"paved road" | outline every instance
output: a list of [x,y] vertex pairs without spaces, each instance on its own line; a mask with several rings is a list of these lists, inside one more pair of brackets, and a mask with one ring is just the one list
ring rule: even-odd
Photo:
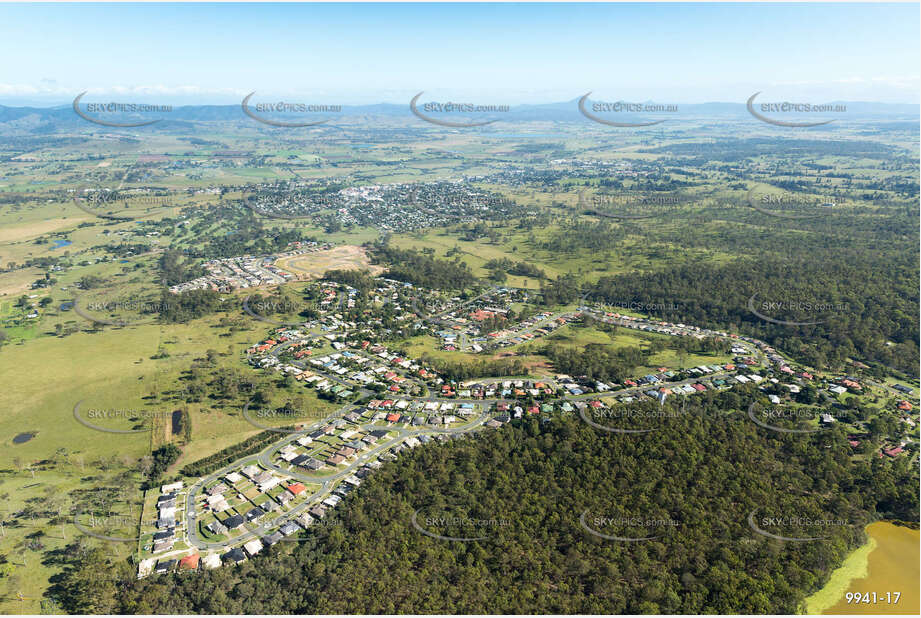
[[[478,417],[467,424],[452,428],[401,428],[390,429],[395,435],[361,454],[344,468],[331,475],[311,475],[283,468],[274,463],[274,455],[284,446],[343,416],[356,405],[347,404],[328,416],[299,431],[289,433],[254,456],[262,466],[303,482],[321,486],[292,510],[274,514],[275,522],[282,518],[290,521],[334,489],[336,482],[354,473],[360,466],[409,437],[421,435],[456,434],[480,430],[489,417],[488,410],[498,403],[516,401],[502,398],[474,399],[441,398],[429,395],[418,397],[401,397],[410,401],[433,402],[472,403],[482,405],[482,412]],[[207,542],[199,537],[195,515],[196,498],[206,485],[238,468],[244,460],[252,459],[251,454],[197,481],[189,488],[186,504],[186,528],[189,544],[203,550],[228,547],[263,535],[269,531],[258,526],[251,526],[241,535],[225,542]],[[664,382],[653,385],[645,385],[603,393],[591,393],[579,396],[562,395],[559,399],[571,401],[631,395],[653,388],[668,388],[694,383],[705,377],[709,379],[732,376],[732,372],[718,372],[713,374],[672,382]],[[755,340],[732,339],[733,344],[744,348],[762,364],[766,359],[759,347],[764,344]],[[653,321],[635,321],[610,318],[602,314],[598,319],[630,328],[656,325]],[[681,332],[688,335],[698,334],[720,336],[716,331],[677,328]],[[338,378],[310,367],[311,371],[351,388],[355,386]],[[449,313],[475,301],[493,291],[492,290],[440,314]],[[356,427],[364,431],[380,428],[371,424],[363,424]],[[270,352],[275,357],[292,344],[286,344]],[[487,378],[479,382],[498,382],[509,378]],[[564,312],[546,319],[550,320],[578,312]],[[581,311],[594,314],[599,312],[583,307]],[[525,331],[535,328],[547,321],[541,321]]]
[[[210,483],[239,468],[241,460],[238,460],[204,477],[191,486],[188,493],[186,503],[186,525],[189,544],[202,549],[208,549],[226,546],[247,540],[256,534],[249,532],[230,541],[215,543],[210,543],[203,540],[198,536],[197,525],[195,515],[195,505],[198,494]],[[345,414],[350,407],[352,407],[350,403],[301,431],[294,433],[285,433],[285,437],[263,449],[256,457],[261,461],[263,457],[273,452],[282,445],[298,437],[314,431]],[[301,510],[293,509],[285,514],[295,517]],[[249,459],[254,456],[251,455],[241,459]],[[302,504],[310,504],[310,499]]]
[[532,332],[537,329],[546,326],[550,323],[560,318],[571,319],[579,314],[579,311],[567,311],[556,313],[546,318],[539,320],[533,324],[523,329],[514,331],[503,337],[492,340],[488,343],[494,344],[498,344],[512,338],[519,337]]
[[420,317],[421,321],[426,322],[431,321],[443,325],[453,325],[441,319],[444,315],[458,311],[493,293],[499,289],[499,286],[494,286],[475,297],[448,308],[436,314],[426,316],[424,312],[419,308],[416,296],[411,298],[411,306],[414,312]]
[[863,380],[870,385],[882,389],[890,395],[902,399],[907,399],[915,397],[915,394],[904,393],[888,385],[868,379]]
[[[487,411],[500,402],[516,403],[515,400],[501,398],[487,399],[465,399],[430,397],[403,397],[407,400],[429,402],[471,403],[482,405],[483,412],[471,422],[454,428],[402,428],[388,429],[396,435],[364,452],[343,469],[331,475],[311,475],[283,468],[274,463],[274,455],[284,446],[345,415],[349,409],[357,407],[350,404],[342,407],[334,413],[302,430],[292,433],[286,433],[283,438],[262,450],[256,457],[262,466],[305,483],[319,484],[320,488],[295,508],[277,515],[287,520],[293,519],[303,511],[312,506],[323,496],[331,492],[336,482],[354,473],[357,469],[383,452],[412,436],[463,433],[479,430],[489,418]],[[209,543],[199,538],[193,513],[196,495],[209,483],[238,468],[242,464],[239,460],[200,480],[190,488],[187,500],[186,526],[190,544],[202,550],[235,545],[266,533],[265,529],[248,529],[246,533],[227,542]],[[573,401],[634,395],[652,388],[669,388],[699,382],[701,376],[678,381],[639,386],[603,393],[591,393],[579,396],[564,395],[559,399]],[[361,432],[381,428],[372,424],[355,425]],[[709,379],[731,376],[732,372],[718,372],[705,377]]]
[[[365,463],[410,437],[426,434],[431,435],[464,433],[477,430],[490,418],[485,410],[475,419],[468,423],[454,428],[398,428],[389,430],[396,435],[364,452],[343,469],[331,475],[311,475],[285,469],[275,464],[273,460],[276,452],[286,445],[305,435],[313,432],[332,421],[339,419],[355,406],[348,404],[334,413],[302,430],[291,433],[286,433],[284,437],[264,449],[255,456],[262,466],[305,483],[319,484],[320,488],[291,510],[274,514],[275,525],[280,525],[281,519],[292,520],[302,512],[315,505],[319,498],[331,492],[336,482],[352,474]],[[253,538],[260,538],[269,530],[256,526],[251,527],[241,535],[225,542],[207,542],[198,536],[195,506],[199,493],[210,483],[237,469],[242,464],[239,460],[203,478],[189,488],[186,505],[186,526],[189,544],[203,550],[227,547],[245,542]],[[382,428],[371,424],[356,425],[359,430],[366,431]],[[250,455],[241,459],[248,460],[254,456]]]
[[[364,398],[373,394],[373,392],[359,385],[354,384],[335,375],[323,371],[312,365],[308,366],[308,363],[302,360],[293,360],[288,363],[302,369],[307,370],[326,379],[337,383],[350,389],[357,392],[360,398]],[[298,343],[295,340],[274,348],[268,353],[277,359],[284,350]]]

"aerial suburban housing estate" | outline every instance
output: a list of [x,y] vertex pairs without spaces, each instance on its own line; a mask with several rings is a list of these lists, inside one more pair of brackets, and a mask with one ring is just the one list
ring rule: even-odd
[[0,286],[0,613],[14,615],[647,616],[921,615],[921,158],[921,5],[917,3],[703,2],[170,3],[0,3]]

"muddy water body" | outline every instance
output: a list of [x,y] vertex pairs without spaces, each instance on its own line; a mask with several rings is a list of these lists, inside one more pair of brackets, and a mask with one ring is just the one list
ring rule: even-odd
[[[907,614],[918,615],[921,608],[921,594],[919,590],[919,561],[921,542],[919,531],[887,522],[875,522],[866,528],[870,542],[849,556],[844,565],[833,573],[829,582],[825,587],[807,600],[807,613],[836,614]],[[869,602],[848,602],[846,593],[860,593],[862,600],[867,594]],[[893,603],[896,591],[901,593],[897,604]],[[876,592],[876,603],[872,601]]]

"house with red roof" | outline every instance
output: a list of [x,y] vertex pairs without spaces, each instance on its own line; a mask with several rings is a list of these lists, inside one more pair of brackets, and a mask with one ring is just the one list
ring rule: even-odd
[[197,552],[181,559],[179,562],[179,568],[187,570],[198,570],[200,561],[200,556]]
[[306,487],[302,483],[298,482],[287,486],[286,489],[290,492],[296,496],[305,491]]

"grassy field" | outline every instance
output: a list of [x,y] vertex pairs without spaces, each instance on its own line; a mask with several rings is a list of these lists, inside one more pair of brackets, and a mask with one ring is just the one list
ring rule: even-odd
[[[75,492],[117,484],[126,488],[122,508],[139,499],[139,459],[166,441],[178,441],[184,452],[171,470],[237,443],[261,431],[242,417],[243,401],[185,403],[170,394],[181,389],[180,374],[207,349],[217,350],[219,366],[235,368],[259,381],[258,373],[242,364],[241,351],[265,335],[263,323],[241,321],[232,333],[217,325],[218,317],[181,325],[145,324],[120,328],[106,326],[97,332],[82,330],[63,337],[46,336],[0,347],[0,372],[17,388],[0,391],[0,439],[4,446],[0,455],[0,505],[4,519],[4,534],[0,539],[0,554],[16,557],[10,567],[12,575],[0,591],[0,612],[40,611],[39,601],[19,601],[13,598],[20,590],[25,597],[40,599],[56,569],[55,562],[42,560],[46,552],[62,548],[78,537],[91,543],[103,543],[81,535],[70,523],[53,524],[51,519],[37,517],[26,526],[21,515],[13,519],[10,514],[48,504],[48,495],[53,495],[66,515],[82,501]],[[145,429],[136,433],[114,434],[87,428],[75,420],[73,410],[78,401],[84,419],[92,409],[103,414],[91,422],[112,429]],[[169,416],[177,408],[188,409],[191,422],[191,441],[171,433]],[[297,385],[291,394],[306,407],[326,412],[336,406],[318,399],[312,390]],[[133,547],[118,543],[110,549],[118,556],[128,557]],[[13,438],[22,433],[35,434],[29,441],[14,445]],[[152,359],[165,349],[169,357]],[[134,481],[122,481],[127,473]],[[83,329],[90,326],[80,318]]]
[[654,342],[665,344],[666,348],[650,356],[650,365],[636,368],[637,375],[658,372],[659,368],[675,369],[714,364],[726,364],[732,357],[728,354],[682,354],[672,344],[677,338],[656,333],[647,333],[621,328],[613,335],[598,329],[574,325],[565,325],[549,335],[519,344],[502,348],[491,355],[478,354],[456,351],[448,351],[441,349],[439,340],[433,336],[421,335],[404,340],[398,344],[409,355],[417,358],[425,354],[432,358],[455,362],[514,357],[527,365],[535,377],[545,377],[554,374],[552,363],[544,356],[538,353],[542,346],[549,343],[570,347],[581,348],[589,344],[601,344],[615,348],[634,347],[649,349]]
[[[108,303],[122,298],[156,300],[159,251],[172,241],[179,250],[193,248],[237,229],[240,219],[191,221],[170,238],[150,233],[157,229],[136,221],[114,222],[92,217],[59,192],[85,186],[115,188],[128,167],[141,162],[145,177],[126,186],[154,185],[171,191],[172,207],[148,219],[202,210],[238,199],[242,183],[294,179],[338,179],[349,185],[450,180],[464,176],[490,176],[511,165],[547,167],[551,152],[609,162],[626,161],[634,165],[670,159],[670,177],[681,182],[708,179],[695,188],[696,242],[668,243],[660,237],[681,238],[689,222],[681,217],[648,223],[614,224],[603,233],[623,233],[623,238],[591,248],[578,244],[580,231],[566,228],[581,208],[578,193],[598,191],[598,181],[577,173],[549,183],[476,183],[479,188],[496,191],[544,217],[537,224],[521,218],[486,223],[500,238],[468,240],[469,224],[392,235],[391,243],[402,248],[432,249],[438,258],[454,251],[482,278],[491,259],[526,261],[554,277],[574,272],[585,283],[606,275],[703,263],[723,263],[738,257],[720,239],[740,232],[755,238],[776,222],[749,219],[750,209],[734,205],[745,195],[731,175],[711,169],[683,170],[672,155],[647,151],[651,141],[641,134],[599,135],[595,129],[534,125],[514,135],[499,127],[474,134],[427,132],[418,139],[379,144],[352,144],[339,135],[287,141],[280,151],[275,137],[254,127],[209,130],[207,142],[194,142],[177,135],[151,132],[141,141],[111,139],[100,135],[63,147],[45,146],[4,163],[0,196],[11,195],[0,214],[0,323],[8,339],[0,348],[0,371],[9,387],[0,392],[0,507],[3,513],[0,555],[8,556],[10,577],[0,579],[0,613],[42,611],[37,601],[58,569],[48,552],[62,549],[79,534],[72,525],[38,513],[41,507],[68,509],[113,497],[120,512],[128,512],[139,498],[139,459],[167,441],[181,445],[183,453],[170,472],[260,432],[242,417],[244,396],[188,402],[182,396],[186,371],[213,349],[217,359],[200,370],[209,377],[230,369],[270,387],[272,407],[290,403],[321,416],[336,408],[299,384],[285,391],[276,376],[244,366],[242,350],[267,336],[266,324],[242,318],[239,295],[229,296],[227,313],[235,328],[218,325],[222,316],[180,325],[162,325],[126,310],[90,311],[99,318],[127,319],[132,326],[95,326],[61,305],[79,294],[84,302]],[[556,373],[547,358],[537,353],[546,342],[579,348],[594,343],[619,348],[665,346],[635,373],[726,362],[729,355],[679,354],[672,337],[619,328],[613,335],[593,328],[566,326],[543,338],[499,350],[491,357],[520,359],[534,378]],[[323,241],[356,247],[380,238],[377,228],[354,228],[329,234],[310,221],[258,219],[266,236],[292,228]],[[878,160],[826,155],[814,157],[812,162],[881,182],[901,175]],[[470,363],[490,356],[440,350],[438,339],[424,335],[398,344],[410,355]],[[305,258],[304,276],[314,276],[331,267],[368,266],[363,254],[340,248],[324,263]],[[141,431],[115,434],[91,429],[73,419],[76,402],[85,416],[92,410],[114,411],[94,422],[110,429]],[[124,258],[103,248],[124,243],[147,245],[151,253]],[[172,414],[180,409],[188,413],[192,435],[172,431]],[[23,263],[50,258],[66,258],[63,272]],[[508,285],[538,289],[542,282],[532,277],[509,276]],[[777,169],[776,156],[751,157],[755,168]],[[83,293],[74,286],[85,275],[98,276],[102,281]],[[731,137],[762,135],[736,125],[722,130]],[[30,289],[45,273],[57,280],[50,289]],[[151,207],[139,199],[129,201],[127,210],[139,214]],[[537,137],[553,141],[550,149],[528,150]],[[111,546],[114,557],[127,557],[133,547]],[[223,200],[211,192],[217,184],[230,188]],[[775,180],[796,181],[806,176],[779,174]],[[695,142],[688,134],[669,141],[675,144]],[[647,237],[638,234],[638,225],[657,232]],[[841,186],[845,179],[830,176],[829,186]],[[242,150],[243,156],[221,155],[222,150]],[[916,138],[900,144],[916,152]],[[16,306],[22,294],[28,295],[27,307]],[[32,438],[19,444],[12,441],[24,433]],[[348,130],[365,128],[346,119]],[[778,192],[760,182],[763,192]],[[263,419],[266,425],[288,423]]]

